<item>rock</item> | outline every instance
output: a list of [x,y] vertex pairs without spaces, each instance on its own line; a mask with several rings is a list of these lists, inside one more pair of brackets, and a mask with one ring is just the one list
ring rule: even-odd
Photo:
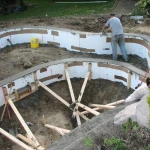
[[32,62],[31,64],[30,60],[24,59],[24,64],[23,64],[25,69],[32,67]]
[[138,20],[137,23],[139,24],[143,24],[145,22]]
[[143,84],[134,91],[130,96],[126,98],[125,102],[129,102],[140,99],[149,92],[149,90],[145,82],[144,84]]
[[131,16],[130,19],[137,20],[143,20],[144,19],[143,16]]
[[133,104],[132,104],[126,107],[125,108],[125,109],[119,112],[114,118],[114,124],[117,125],[121,125],[127,122],[129,118],[133,121],[134,121],[138,120],[136,118],[136,108],[138,104],[138,102]]
[[147,98],[148,94],[144,96],[140,101],[137,106],[136,111],[137,123],[138,121],[139,125],[149,128],[149,118],[150,120],[149,116],[149,112],[150,114],[147,102]]
[[144,22],[146,25],[150,25],[150,18],[146,18],[145,20],[144,18]]

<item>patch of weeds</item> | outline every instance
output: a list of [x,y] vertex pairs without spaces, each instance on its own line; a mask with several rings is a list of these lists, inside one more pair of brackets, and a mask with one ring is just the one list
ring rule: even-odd
[[124,142],[119,138],[111,137],[111,139],[107,139],[107,138],[104,139],[104,143],[106,146],[108,148],[112,150],[125,150],[126,148],[126,144],[124,144]]
[[136,130],[134,131],[138,130],[138,126],[137,122],[134,122],[129,118],[127,122],[122,125],[122,129],[124,133],[125,132],[129,130]]
[[88,136],[88,137],[84,139],[84,145],[90,147],[92,147],[94,144],[94,142],[91,136]]
[[147,146],[143,148],[143,147],[138,150],[150,150],[150,144],[147,145],[149,146]]

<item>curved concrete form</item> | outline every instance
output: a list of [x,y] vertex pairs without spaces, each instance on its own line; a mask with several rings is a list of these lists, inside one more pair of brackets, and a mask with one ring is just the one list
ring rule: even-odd
[[[41,150],[45,149],[40,146],[38,142],[30,130],[17,110],[12,102],[17,101],[29,95],[38,90],[39,84],[44,88],[51,93],[67,106],[70,108],[70,104],[64,100],[45,86],[55,82],[68,79],[67,74],[69,74],[70,78],[84,78],[87,73],[86,79],[90,78],[93,79],[105,79],[116,82],[120,82],[124,84],[128,89],[130,88],[134,89],[140,83],[142,79],[145,74],[145,72],[127,63],[110,60],[101,59],[85,58],[69,58],[71,59],[60,60],[47,63],[31,68],[25,71],[8,78],[0,82],[0,106],[4,105],[7,98],[9,97],[8,102],[11,106],[26,131],[29,135],[29,139],[35,141],[34,146]],[[87,53],[106,54],[112,54],[111,45],[111,40],[110,35],[104,36],[99,35],[101,34],[74,31],[54,28],[38,27],[27,27],[23,28],[9,29],[0,31],[0,49],[1,49],[11,44],[29,43],[31,38],[38,38],[40,44],[51,44],[56,46],[65,48],[70,51],[74,51]],[[137,55],[142,58],[146,58],[149,66],[150,66],[150,40],[148,36],[143,35],[129,34],[125,34],[126,42],[127,54],[133,54]],[[99,113],[92,109],[88,108],[79,101],[77,105],[72,97],[73,104],[75,104],[77,108],[79,107],[83,108],[83,107],[90,111],[95,115],[99,115]],[[78,112],[79,114],[75,113],[78,122],[77,116],[82,113]],[[16,140],[13,136],[11,140]],[[70,84],[68,83],[69,88],[71,88]],[[118,47],[118,53],[120,53]],[[84,90],[86,84],[83,87]],[[54,147],[54,149],[59,149],[57,148]]]
[[[110,41],[111,43],[110,35],[102,36],[98,33],[92,33],[69,30],[57,28],[37,27],[26,27],[20,28],[22,27],[18,28],[8,29],[0,31],[0,48],[3,48],[10,44],[9,40],[13,44],[25,43],[29,43],[31,38],[38,38],[40,44],[52,44],[61,47],[65,48],[70,51],[74,51],[87,53],[106,54],[112,54],[111,45]],[[130,54],[135,54],[142,58],[146,58],[148,62],[148,66],[150,66],[150,58],[149,60],[150,54],[150,40],[149,36],[133,34],[125,34],[126,45],[127,53]],[[118,52],[120,55],[120,51],[118,47]]]
[[[144,76],[144,72],[136,68],[131,65],[126,63],[109,60],[95,59],[65,59],[67,60],[56,61],[40,65],[32,68],[0,82],[0,107],[5,103],[4,96],[8,94],[11,87],[10,97],[14,102],[30,94],[38,89],[37,81],[41,81],[47,85],[51,83],[65,79],[64,69],[68,68],[69,73],[71,78],[77,77],[84,78],[87,71],[92,71],[92,79],[99,79],[97,78],[107,79],[113,81],[122,82],[126,87],[134,89],[141,80],[142,76]],[[38,38],[40,44],[52,44],[60,47],[64,47],[71,51],[75,51],[88,53],[105,54],[111,54],[112,52],[111,50],[110,35],[106,36],[100,36],[100,34],[83,32],[53,28],[35,27],[28,27],[24,28],[9,29],[0,31],[0,48],[3,48],[10,44],[10,41],[12,44],[29,43],[31,38]],[[150,52],[149,54],[150,46],[150,41],[148,36],[131,34],[126,34],[126,45],[128,54],[135,54],[147,60],[150,67]]]

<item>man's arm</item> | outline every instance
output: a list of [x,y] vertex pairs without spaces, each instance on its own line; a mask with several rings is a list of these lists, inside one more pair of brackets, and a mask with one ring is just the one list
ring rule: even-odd
[[108,26],[105,25],[102,30],[102,33],[105,33],[105,30],[108,29]]

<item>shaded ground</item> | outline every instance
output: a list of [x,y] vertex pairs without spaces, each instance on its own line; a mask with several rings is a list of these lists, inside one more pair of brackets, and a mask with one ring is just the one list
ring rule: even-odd
[[[15,48],[9,47],[5,48],[1,51],[0,58],[0,69],[1,71],[0,76],[0,80],[1,80],[13,75],[26,69],[37,65],[51,61],[68,58],[81,58],[79,57],[86,58],[97,58],[112,59],[112,56],[110,55],[101,55],[84,53],[74,52],[69,51],[63,48],[53,47],[55,46],[42,45],[37,49],[31,49],[29,44],[24,44],[20,45],[17,45],[13,47]],[[145,59],[143,59],[135,55],[129,55],[129,63],[145,71],[146,71],[148,67],[147,64],[147,60]],[[119,55],[118,60],[119,61],[124,61],[123,57]]]
[[[75,125],[71,118],[72,111],[70,110],[47,92],[44,89],[40,88],[40,90],[24,99],[20,101],[15,103],[16,106],[26,122],[30,122],[34,124],[34,125],[30,127],[35,136],[43,147],[46,142],[48,147],[49,146],[55,141],[59,139],[60,137],[57,133],[50,130],[45,127],[43,127],[42,122],[42,116],[45,115],[48,124],[51,124],[60,127],[68,129],[73,129]],[[132,90],[127,90],[127,89],[122,83],[112,82],[107,80],[103,80],[99,79],[100,80],[94,80],[88,81],[87,85],[85,89],[85,92],[82,99],[82,103],[87,105],[90,103],[95,103],[104,104],[125,98],[134,91]],[[67,81],[62,81],[58,83],[55,83],[49,86],[52,90],[58,94],[64,99],[70,103],[71,103],[71,98],[68,87]],[[25,133],[22,127],[12,111],[11,109],[11,116],[12,118],[10,122],[8,119],[7,112],[5,115],[4,119],[2,123],[2,127],[7,131],[11,128],[17,128],[19,133],[23,134],[24,135]],[[1,150],[4,150],[8,149],[13,150],[22,150],[19,147],[11,143],[8,139],[4,138],[4,136],[0,136],[0,144]],[[78,98],[81,88],[82,85],[84,80],[75,78],[71,80],[76,99]],[[0,108],[0,112],[2,112],[2,108]]]

